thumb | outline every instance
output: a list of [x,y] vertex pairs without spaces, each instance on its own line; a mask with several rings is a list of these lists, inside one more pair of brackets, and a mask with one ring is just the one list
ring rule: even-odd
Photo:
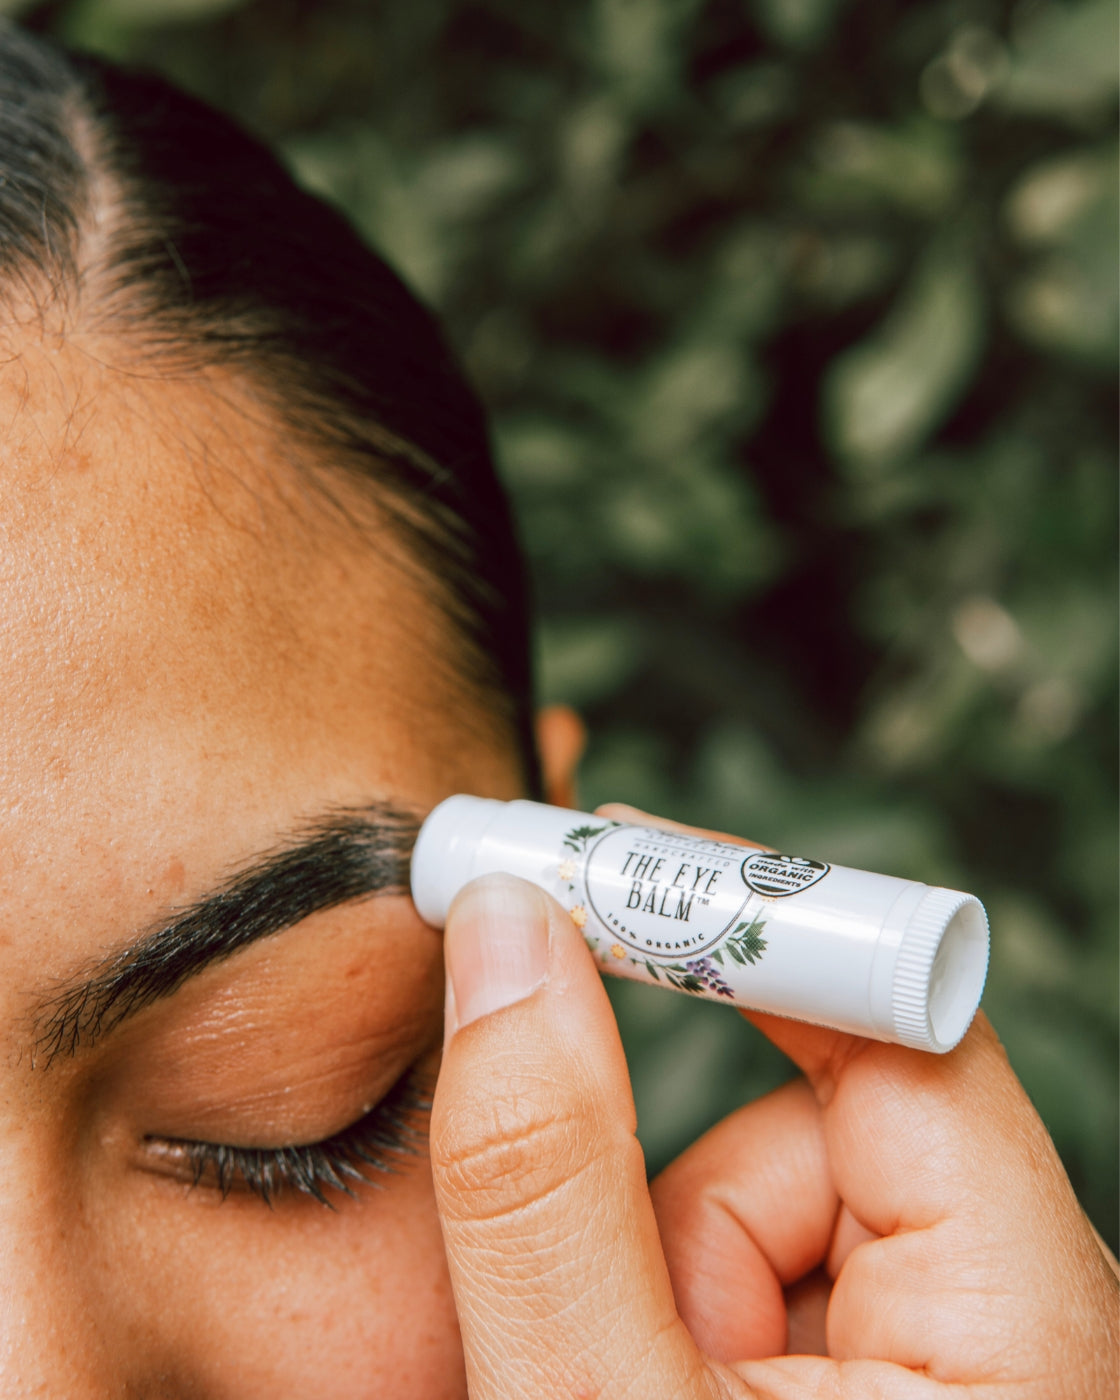
[[625,1061],[606,994],[577,929],[559,904],[528,883],[503,875],[477,880],[458,896],[447,922],[448,1015],[447,1042],[433,1109],[431,1147],[434,1180],[463,1340],[471,1399],[645,1396],[705,1400],[721,1392],[676,1313],[647,1186]]

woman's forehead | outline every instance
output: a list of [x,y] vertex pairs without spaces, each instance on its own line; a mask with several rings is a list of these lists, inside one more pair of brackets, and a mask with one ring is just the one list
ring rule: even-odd
[[111,693],[128,690],[144,672],[147,685],[172,691],[190,673],[206,670],[230,676],[223,700],[245,692],[252,675],[311,664],[333,644],[352,651],[375,630],[382,655],[401,615],[425,610],[425,598],[399,572],[389,551],[365,548],[355,532],[329,531],[328,513],[285,456],[279,435],[214,380],[136,382],[72,351],[48,363],[44,354],[0,375],[0,419],[11,425],[0,471],[5,505],[0,524],[4,639],[56,695],[102,710]]
[[269,489],[265,443],[212,393],[186,384],[113,397],[116,384],[72,396],[67,423],[61,395],[24,396],[35,412],[25,418],[10,376],[1,375],[4,413],[22,425],[0,463],[5,504],[0,529],[0,832],[0,945],[6,927],[39,956],[65,960],[150,916],[151,908],[210,885],[254,851],[267,849],[313,812],[383,800],[421,811],[458,786],[513,788],[514,759],[480,737],[444,655],[446,626],[438,610],[376,546],[308,522],[296,509],[297,494]]
[[15,426],[0,466],[5,504],[0,524],[0,781],[6,791],[72,809],[76,783],[132,789],[166,769],[181,786],[244,782],[245,770],[312,769],[348,730],[364,735],[363,754],[398,748],[438,701],[443,682],[437,611],[382,551],[327,528],[313,506],[297,510],[298,484],[287,494],[269,483],[268,468],[296,477],[265,433],[207,385],[155,383],[136,389],[87,365],[60,362],[54,375],[40,361],[35,374],[0,373],[0,413]]

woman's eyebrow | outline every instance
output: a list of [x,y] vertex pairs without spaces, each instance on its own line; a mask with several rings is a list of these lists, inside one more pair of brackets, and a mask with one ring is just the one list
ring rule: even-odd
[[334,810],[302,827],[293,841],[252,861],[221,886],[175,914],[174,919],[138,937],[81,976],[60,985],[39,1005],[34,1042],[36,1063],[44,1066],[85,1048],[139,1010],[174,991],[206,967],[261,939],[296,925],[315,912],[373,895],[409,892],[409,861],[420,823],[418,814],[381,803],[358,809]]

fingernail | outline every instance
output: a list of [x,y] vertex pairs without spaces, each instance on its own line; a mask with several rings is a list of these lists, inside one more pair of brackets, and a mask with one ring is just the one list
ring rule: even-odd
[[448,976],[447,1039],[459,1028],[481,1017],[525,999],[547,979],[549,963],[548,915],[543,897],[535,887],[510,875],[491,875],[467,885],[454,902],[447,921],[445,954]]

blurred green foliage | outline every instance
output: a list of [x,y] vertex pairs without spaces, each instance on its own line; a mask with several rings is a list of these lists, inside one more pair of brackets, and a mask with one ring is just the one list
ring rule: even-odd
[[[1115,374],[1117,353],[1116,6],[1113,0],[570,0],[414,0],[409,4],[343,0],[3,0],[31,26],[164,71],[278,143],[304,181],[337,201],[439,311],[487,402],[536,575],[543,694],[579,705],[593,731],[583,782],[587,805],[612,798],[830,859],[976,890],[989,905],[995,941],[986,1005],[1100,1229],[1117,1243]],[[632,1062],[643,1140],[654,1169],[717,1116],[786,1075],[784,1064],[731,1012],[622,984],[614,993]]]

